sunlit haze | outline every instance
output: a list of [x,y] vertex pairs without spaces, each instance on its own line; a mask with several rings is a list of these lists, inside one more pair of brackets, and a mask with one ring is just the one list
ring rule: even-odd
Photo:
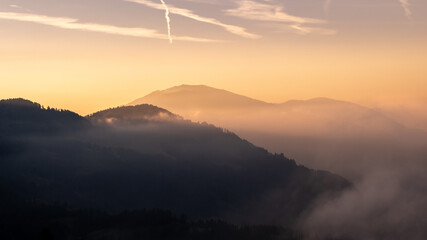
[[278,103],[293,99],[306,99],[322,97],[351,101],[370,106],[383,106],[398,107],[405,104],[417,109],[426,105],[427,71],[425,67],[427,60],[427,2],[422,0],[336,1],[230,1],[226,0],[208,1],[165,1],[169,6],[173,44],[169,43],[165,11],[160,1],[146,0],[41,1],[5,0],[0,3],[0,98],[23,97],[48,105],[70,109],[81,114],[87,114],[102,108],[124,104],[153,91],[183,84],[203,84],[231,91],[264,101]]
[[103,240],[125,239],[130,240],[254,240],[427,240],[427,0],[0,0],[0,235],[2,239],[23,239],[59,240],[72,239]]

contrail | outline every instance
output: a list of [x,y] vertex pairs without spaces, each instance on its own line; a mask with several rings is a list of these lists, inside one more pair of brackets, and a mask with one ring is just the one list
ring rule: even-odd
[[399,0],[405,12],[406,17],[411,20],[412,18],[412,13],[409,7],[409,0]]
[[[239,26],[226,24],[222,22],[217,19],[205,17],[198,15],[192,11],[187,9],[174,7],[173,5],[169,4],[168,7],[171,14],[175,14],[192,19],[197,21],[215,25],[219,26],[223,28],[227,31],[234,34],[238,35],[242,37],[253,39],[258,39],[262,37],[256,34],[250,33],[244,28]],[[164,8],[162,4],[158,4],[147,0],[124,0],[124,1],[136,3],[147,6],[154,9],[163,10]],[[176,37],[173,38],[176,40]]]
[[168,32],[169,41],[172,45],[173,41],[171,34],[171,29],[169,13],[169,9],[164,0],[160,0],[163,5],[165,9],[165,17],[167,22]]
[[326,0],[324,3],[323,8],[325,13],[328,14],[329,12],[330,6],[332,2],[332,0]]

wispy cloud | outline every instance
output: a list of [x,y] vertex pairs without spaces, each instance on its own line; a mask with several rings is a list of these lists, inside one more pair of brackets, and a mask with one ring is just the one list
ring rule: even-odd
[[17,9],[24,10],[31,13],[32,11],[30,9],[24,8],[19,5],[13,4],[9,5],[10,9],[11,8]]
[[337,31],[332,29],[321,28],[311,27],[307,27],[300,24],[295,24],[290,26],[292,29],[296,30],[298,34],[306,35],[309,34],[328,35],[333,35],[337,34]]
[[[325,29],[318,27],[308,27],[303,25],[308,24],[315,24],[315,25],[328,23],[325,20],[310,18],[301,17],[289,14],[284,11],[284,7],[280,5],[275,4],[271,1],[266,2],[262,3],[249,0],[245,0],[237,3],[237,7],[233,9],[229,9],[224,11],[229,15],[247,19],[275,23],[282,23],[286,24],[284,27],[293,29],[297,31],[301,34],[308,34],[312,33],[326,35],[331,35],[336,34],[336,31],[329,29]],[[276,24],[279,28],[283,29],[283,26],[279,26]]]
[[200,3],[207,4],[216,5],[220,4],[220,0],[182,0],[184,1],[191,2]]
[[326,22],[323,20],[311,18],[307,18],[291,15],[285,12],[283,7],[279,5],[262,3],[257,2],[249,0],[245,0],[240,2],[239,0],[237,8],[231,9],[226,10],[225,12],[230,15],[248,19],[255,20],[263,21],[280,22],[297,23],[301,24],[308,23],[315,23],[317,24],[322,23]]
[[23,8],[18,5],[12,5],[14,4],[10,5],[9,6],[9,7],[14,8],[20,9]]
[[[216,19],[212,18],[204,17],[196,14],[192,11],[187,9],[179,8],[169,5],[169,9],[170,13],[183,16],[197,21],[211,24],[219,26],[223,28],[227,31],[239,36],[247,38],[256,39],[261,37],[257,34],[249,33],[245,28],[233,25],[226,24]],[[136,3],[155,9],[162,10],[165,8],[162,5],[148,0],[124,0],[124,1]]]
[[335,35],[339,32],[337,30],[329,28],[307,26],[302,24],[294,23],[296,24],[289,24],[277,23],[270,22],[266,23],[260,23],[259,26],[270,29],[275,32],[280,33],[292,33],[300,35]]
[[412,18],[412,12],[409,7],[409,0],[399,0],[404,10],[406,17],[411,20]]
[[[110,25],[106,25],[91,23],[80,23],[77,19],[69,18],[55,17],[40,15],[24,13],[8,12],[0,12],[0,19],[11,20],[35,23],[51,26],[64,29],[77,30],[96,32],[118,35],[137,37],[147,38],[162,39],[168,39],[167,35],[159,33],[155,30],[142,28],[133,28],[119,27]],[[185,41],[202,42],[215,42],[216,40],[207,39],[184,36],[174,36],[175,40]]]

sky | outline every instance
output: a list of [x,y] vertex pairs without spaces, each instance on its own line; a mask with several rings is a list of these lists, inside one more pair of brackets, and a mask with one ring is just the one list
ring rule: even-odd
[[0,5],[0,99],[22,97],[47,105],[69,109],[84,115],[105,108],[125,104],[150,92],[184,84],[201,84],[224,89],[269,102],[282,102],[292,99],[308,99],[318,97],[327,97],[350,101],[371,106],[383,105],[427,107],[427,43],[427,1],[423,0],[251,0],[236,1],[226,0],[48,0],[1,0]]

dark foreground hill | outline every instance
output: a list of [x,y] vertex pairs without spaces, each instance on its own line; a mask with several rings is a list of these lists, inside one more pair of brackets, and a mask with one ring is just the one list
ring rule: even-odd
[[24,199],[26,203],[50,205],[65,203],[74,208],[90,208],[116,213],[129,210],[154,209],[167,209],[179,214],[185,214],[191,219],[205,219],[212,218],[223,219],[236,223],[278,224],[291,225],[315,203],[325,197],[337,195],[350,186],[349,181],[327,172],[310,170],[281,155],[274,155],[241,139],[235,134],[207,124],[198,124],[187,121],[165,110],[149,105],[111,109],[93,114],[85,118],[70,112],[43,108],[37,104],[20,104],[24,101],[1,101],[0,108],[0,174],[1,208],[6,210],[14,199]]
[[60,240],[65,239],[106,240],[122,239],[127,240],[139,240],[143,239],[156,240],[257,240],[301,240],[303,236],[301,232],[285,227],[262,225],[234,225],[217,219],[199,220],[190,220],[184,215],[177,216],[169,211],[156,209],[150,210],[140,210],[128,211],[117,214],[110,214],[104,211],[92,210],[73,210],[66,206],[53,205],[42,205],[20,204],[19,210],[10,211],[7,209],[0,218],[0,227],[2,239],[34,239],[49,240],[53,239]]

